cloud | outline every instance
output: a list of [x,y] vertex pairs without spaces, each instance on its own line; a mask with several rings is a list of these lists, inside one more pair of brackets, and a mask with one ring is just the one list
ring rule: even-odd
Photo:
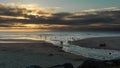
[[120,29],[120,18],[120,9],[116,7],[103,8],[99,9],[91,9],[78,12],[55,12],[56,10],[56,8],[46,7],[39,7],[38,5],[34,4],[26,4],[16,3],[18,4],[12,3],[8,3],[6,4],[0,4],[0,27],[4,27],[15,28],[19,29],[22,28],[22,29],[24,28],[29,29],[27,28],[37,29],[41,29],[58,30],[105,30],[111,30]]
[[20,16],[29,15],[42,16],[50,16],[52,12],[53,13],[56,9],[57,8],[53,8],[45,7],[47,8],[39,7],[35,4],[28,4],[14,3],[8,3],[6,4],[0,4],[0,14],[14,16]]
[[120,11],[120,8],[116,7],[106,7],[108,8],[104,8],[94,9],[90,9],[84,10],[81,12],[90,12],[103,11]]
[[26,18],[22,16],[17,16],[19,17],[15,16],[16,17],[12,16],[0,15],[0,18],[9,19],[28,19],[30,18]]

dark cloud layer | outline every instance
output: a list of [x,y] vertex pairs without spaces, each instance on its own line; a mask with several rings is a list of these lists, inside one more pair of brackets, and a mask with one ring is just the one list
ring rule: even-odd
[[[54,9],[50,8],[47,9],[39,8],[32,10],[34,9],[28,9],[22,6],[23,7],[17,7],[19,6],[13,7],[14,6],[10,7],[3,4],[0,4],[0,27],[13,27],[10,24],[16,23],[17,22],[25,24],[45,24],[54,25],[52,24],[61,25],[67,25],[64,27],[52,27],[51,30],[103,30],[101,31],[105,30],[109,30],[112,31],[117,30],[115,31],[120,31],[120,10],[116,9],[118,10],[100,11],[87,11],[71,13],[69,12],[64,12],[54,13]],[[47,11],[49,10],[50,12]],[[6,25],[7,23],[8,25]]]

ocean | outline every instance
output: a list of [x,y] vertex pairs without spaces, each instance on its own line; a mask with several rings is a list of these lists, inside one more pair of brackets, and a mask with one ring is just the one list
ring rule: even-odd
[[[88,38],[97,37],[109,37],[116,36],[120,36],[120,32],[0,32],[0,39],[27,39],[36,40],[40,40],[51,41],[49,42],[60,44],[56,42],[60,41],[67,42],[67,41],[71,41],[75,40]],[[5,43],[11,43],[9,42],[14,43],[20,43],[17,41],[18,42],[14,41],[0,41],[0,43],[5,42],[3,43],[7,42]]]

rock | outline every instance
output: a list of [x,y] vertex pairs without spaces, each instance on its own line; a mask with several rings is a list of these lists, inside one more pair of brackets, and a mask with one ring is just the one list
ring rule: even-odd
[[74,68],[72,64],[70,63],[66,63],[62,65],[66,68]]
[[56,65],[48,68],[74,68],[72,64],[70,63],[66,63],[62,65]]
[[115,60],[111,60],[111,61],[113,64],[114,65],[120,65],[120,59],[113,59]]
[[109,66],[120,66],[120,59],[115,59],[111,60],[109,60],[103,61]]
[[108,46],[104,43],[98,45],[101,47],[105,47]]
[[54,56],[54,54],[50,54],[47,56]]
[[56,66],[48,67],[49,68],[64,68],[64,66],[60,65],[54,65]]
[[84,61],[83,64],[78,67],[79,68],[105,68],[106,66],[106,65],[103,61],[91,59]]
[[31,65],[27,67],[25,68],[43,68],[41,66],[37,65]]

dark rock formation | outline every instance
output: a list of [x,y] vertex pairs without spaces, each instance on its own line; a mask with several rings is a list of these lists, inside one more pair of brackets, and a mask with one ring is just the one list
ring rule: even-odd
[[120,66],[120,59],[112,59],[114,60],[109,60],[103,61],[108,65],[106,66],[112,67],[116,66],[114,67]]
[[108,60],[103,60],[105,61],[98,60],[90,59],[85,61],[84,60],[83,64],[78,67],[79,68],[120,68],[120,59]]
[[66,63],[62,65],[66,68],[74,68],[72,64],[70,63]]
[[108,46],[104,43],[98,45],[101,47],[105,47]]
[[98,60],[89,59],[89,60],[84,61],[83,64],[78,67],[79,68],[106,68],[106,66],[105,62]]
[[37,65],[31,65],[29,66],[25,67],[27,68],[43,68],[41,66]]
[[66,63],[62,65],[56,65],[48,68],[74,68],[72,64],[70,63]]

